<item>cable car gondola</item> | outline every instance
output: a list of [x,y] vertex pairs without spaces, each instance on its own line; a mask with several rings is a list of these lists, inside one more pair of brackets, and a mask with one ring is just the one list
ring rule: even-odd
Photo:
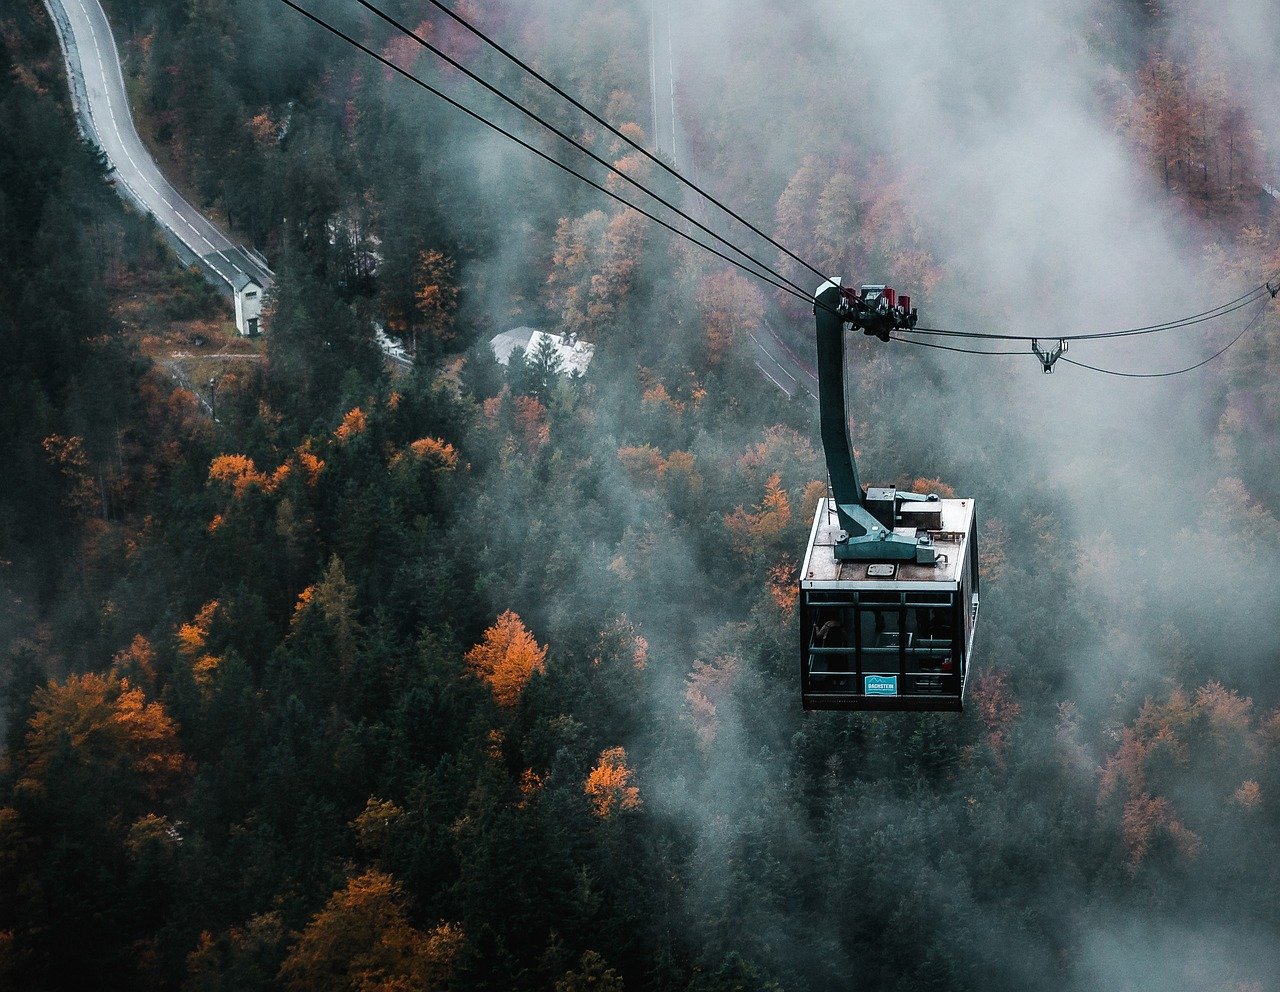
[[886,341],[893,330],[913,326],[917,317],[908,298],[885,286],[864,286],[855,294],[836,279],[826,281],[815,295],[821,433],[833,495],[819,500],[800,577],[801,697],[805,710],[961,711],[963,704],[979,602],[975,507],[971,499],[948,499],[900,491],[892,487],[861,489],[848,431],[844,381],[844,330],[849,324]]

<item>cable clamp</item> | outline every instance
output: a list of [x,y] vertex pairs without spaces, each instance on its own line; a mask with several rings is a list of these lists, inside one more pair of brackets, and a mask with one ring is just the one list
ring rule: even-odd
[[1044,374],[1051,374],[1055,363],[1068,349],[1068,342],[1064,339],[1058,339],[1056,344],[1051,348],[1041,349],[1038,339],[1032,338],[1031,349],[1043,366]]
[[1271,296],[1274,299],[1280,291],[1280,285],[1273,288],[1270,282],[1267,282],[1265,285]]

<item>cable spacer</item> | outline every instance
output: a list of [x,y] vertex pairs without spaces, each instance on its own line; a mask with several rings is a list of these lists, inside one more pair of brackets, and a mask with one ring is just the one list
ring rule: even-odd
[[1055,363],[1068,349],[1068,342],[1064,339],[1058,339],[1056,345],[1051,349],[1041,349],[1038,339],[1032,338],[1031,349],[1042,364],[1044,373],[1051,374]]
[[1268,291],[1273,299],[1276,298],[1277,294],[1280,293],[1280,286],[1275,287],[1273,288],[1270,282],[1266,282],[1265,286]]

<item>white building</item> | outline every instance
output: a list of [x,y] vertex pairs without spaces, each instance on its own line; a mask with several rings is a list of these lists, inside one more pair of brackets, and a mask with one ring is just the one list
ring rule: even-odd
[[521,327],[496,335],[489,342],[498,363],[507,366],[516,347],[523,348],[527,359],[531,358],[545,340],[550,342],[559,356],[564,374],[585,373],[594,355],[595,345],[578,340],[576,334],[551,334],[528,327]]
[[243,273],[238,273],[236,281],[233,285],[233,290],[236,328],[242,336],[256,336],[261,330],[261,316],[263,288],[254,278]]

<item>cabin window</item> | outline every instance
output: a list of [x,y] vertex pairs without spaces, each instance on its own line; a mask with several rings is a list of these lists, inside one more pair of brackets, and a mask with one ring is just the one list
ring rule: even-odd
[[897,674],[900,669],[901,612],[899,606],[861,606],[858,611],[859,619],[859,643],[861,650],[863,672],[874,674]]
[[908,606],[905,611],[905,652],[906,670],[908,674],[941,673],[955,671],[955,617],[953,608],[949,605],[938,604],[926,606]]
[[809,658],[808,671],[813,689],[820,691],[851,691],[853,675],[856,670],[852,623],[852,609],[828,604],[814,608],[809,635]]

